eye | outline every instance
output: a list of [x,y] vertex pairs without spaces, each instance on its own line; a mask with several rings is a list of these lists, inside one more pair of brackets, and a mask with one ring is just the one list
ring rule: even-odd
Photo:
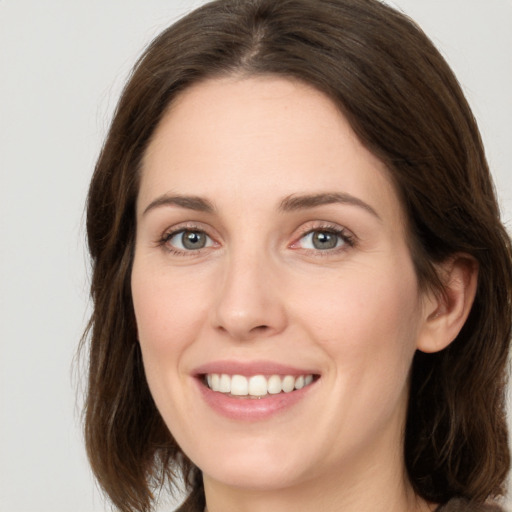
[[213,241],[207,234],[200,230],[182,229],[182,230],[168,234],[165,238],[165,243],[172,248],[182,251],[190,251],[199,250],[213,245]]
[[325,251],[330,250],[337,249],[346,245],[351,246],[353,245],[351,237],[342,230],[330,228],[328,229],[316,229],[310,231],[301,237],[297,245],[304,249]]

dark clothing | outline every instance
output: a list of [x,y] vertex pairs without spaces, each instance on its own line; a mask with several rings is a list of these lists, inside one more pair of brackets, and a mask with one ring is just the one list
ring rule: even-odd
[[[461,499],[452,499],[447,503],[438,507],[435,512],[506,512],[502,508],[496,505],[482,504],[477,504]],[[204,508],[204,495],[201,493],[195,496],[191,496],[176,512],[203,512]]]
[[435,512],[505,512],[502,508],[496,505],[479,504],[466,501],[462,499],[452,499],[447,503],[437,508]]

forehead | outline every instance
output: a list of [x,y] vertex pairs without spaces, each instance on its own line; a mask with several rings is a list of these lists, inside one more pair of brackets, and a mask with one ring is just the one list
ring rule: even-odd
[[176,192],[186,194],[205,195],[215,203],[226,197],[233,199],[233,191],[239,191],[245,201],[279,200],[288,195],[330,191],[356,195],[375,202],[397,218],[401,217],[399,202],[385,165],[363,146],[338,108],[325,94],[304,83],[275,77],[259,77],[243,78],[230,77],[205,81],[188,88],[177,97],[164,116],[146,152],[143,164],[140,203],[148,203],[159,193]]

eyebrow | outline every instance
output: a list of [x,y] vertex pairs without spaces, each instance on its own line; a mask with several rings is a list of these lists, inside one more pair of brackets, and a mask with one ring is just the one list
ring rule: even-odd
[[176,206],[187,209],[208,213],[213,213],[215,209],[211,202],[203,198],[197,196],[173,195],[163,194],[165,195],[160,196],[151,202],[145,209],[142,215],[146,214],[153,209],[164,206]]
[[[365,202],[358,198],[349,194],[343,193],[320,193],[316,194],[292,195],[287,197],[282,200],[279,206],[279,211],[286,212],[309,209],[324,205],[335,204],[345,204],[359,207],[365,210],[380,220],[382,219],[375,210]],[[208,213],[212,213],[216,210],[211,202],[199,196],[177,195],[172,195],[164,194],[151,202],[144,210],[143,215],[154,209],[164,206],[176,206],[187,209]]]
[[347,193],[317,193],[319,194],[303,195],[292,195],[282,200],[278,209],[285,212],[308,209],[331,204],[345,204],[359,207],[365,210],[380,220],[382,220],[374,208],[360,199]]

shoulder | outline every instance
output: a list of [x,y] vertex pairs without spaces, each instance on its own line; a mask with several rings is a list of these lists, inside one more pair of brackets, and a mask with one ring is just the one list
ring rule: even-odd
[[502,508],[495,504],[484,504],[471,502],[463,499],[452,499],[447,503],[437,508],[435,512],[507,512]]

